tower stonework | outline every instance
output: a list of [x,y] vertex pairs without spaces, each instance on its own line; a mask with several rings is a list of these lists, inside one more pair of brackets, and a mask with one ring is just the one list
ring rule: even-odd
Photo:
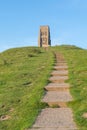
[[38,46],[41,47],[47,47],[51,46],[50,34],[50,30],[49,26],[40,26],[39,36],[38,41]]

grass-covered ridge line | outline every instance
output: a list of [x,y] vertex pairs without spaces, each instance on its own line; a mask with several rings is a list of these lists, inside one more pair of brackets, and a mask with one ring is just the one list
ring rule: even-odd
[[31,126],[35,119],[35,118],[40,110],[45,107],[45,104],[42,104],[40,101],[44,93],[43,87],[47,84],[53,64],[54,64],[53,55],[50,51],[46,51],[42,49],[38,48],[32,48],[28,47],[26,48],[22,48],[7,50],[7,51],[0,54],[0,117],[6,115],[10,116],[10,120],[0,121],[0,130],[23,130]]

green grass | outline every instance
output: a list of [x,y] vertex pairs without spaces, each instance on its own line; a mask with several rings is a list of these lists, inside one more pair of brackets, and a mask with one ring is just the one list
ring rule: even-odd
[[24,130],[32,126],[38,114],[41,110],[41,109],[49,106],[45,105],[47,104],[41,103],[41,99],[43,96],[45,92],[43,88],[49,82],[48,79],[52,70],[55,60],[54,53],[59,52],[61,52],[64,56],[68,64],[69,68],[69,78],[68,82],[69,82],[71,86],[70,91],[72,95],[74,100],[72,102],[68,103],[68,106],[72,108],[74,116],[74,120],[75,120],[79,129],[80,130],[87,130],[87,119],[83,118],[83,113],[87,112],[87,50],[84,50],[74,46],[64,45],[60,46],[58,46],[49,48],[47,51],[41,48],[30,47],[20,48],[11,49],[4,52],[0,54],[0,117],[4,115],[8,115],[12,118],[8,119],[10,120],[0,121],[0,130]]
[[48,78],[50,75],[51,70],[54,63],[54,57],[52,53],[52,52],[37,48],[32,47],[34,48],[27,47],[27,48],[12,49],[0,54],[0,117],[4,115],[8,115],[12,118],[8,119],[10,120],[0,121],[0,130],[23,130],[26,128],[30,127],[35,120],[36,115],[37,116],[41,109],[45,107],[46,105],[47,104],[42,104],[40,101],[42,97],[44,94],[44,87],[48,82]]
[[[87,112],[87,50],[75,50],[73,51],[68,51],[67,55],[67,59],[69,64],[70,69],[69,67],[70,73],[70,81],[72,88],[71,87],[71,92],[74,98],[74,101],[69,105],[73,108],[75,119],[80,130],[87,130],[87,119],[84,119],[83,116],[84,113]],[[69,58],[68,56],[68,52],[70,56]]]

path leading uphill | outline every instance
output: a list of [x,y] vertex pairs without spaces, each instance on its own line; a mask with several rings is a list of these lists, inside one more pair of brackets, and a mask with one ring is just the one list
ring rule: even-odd
[[58,53],[57,55],[56,53],[56,60],[57,62],[55,68],[54,66],[54,70],[51,75],[53,75],[48,79],[52,82],[45,86],[46,92],[46,94],[42,100],[42,102],[46,102],[49,106],[49,108],[47,108],[43,109],[37,118],[35,123],[31,129],[28,130],[77,130],[76,124],[75,123],[73,119],[73,114],[71,109],[67,107],[67,102],[71,101],[73,100],[71,95],[70,94],[69,89],[70,85],[68,83],[64,83],[66,82],[64,81],[68,79],[68,68],[67,64],[62,55]]

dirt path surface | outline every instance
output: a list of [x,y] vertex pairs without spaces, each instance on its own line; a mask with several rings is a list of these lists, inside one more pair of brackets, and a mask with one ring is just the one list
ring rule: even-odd
[[66,62],[64,58],[60,53],[56,54],[56,66],[54,68],[55,70],[50,74],[52,75],[49,80],[52,82],[45,86],[45,90],[47,91],[45,96],[43,97],[42,102],[44,102],[48,104],[49,106],[49,108],[47,108],[43,109],[37,118],[34,125],[33,126],[30,130],[77,130],[76,124],[75,123],[73,119],[73,114],[71,109],[67,107],[67,102],[71,101],[73,100],[71,95],[70,94],[69,89],[70,85],[67,83],[64,82],[68,79],[68,67]]

